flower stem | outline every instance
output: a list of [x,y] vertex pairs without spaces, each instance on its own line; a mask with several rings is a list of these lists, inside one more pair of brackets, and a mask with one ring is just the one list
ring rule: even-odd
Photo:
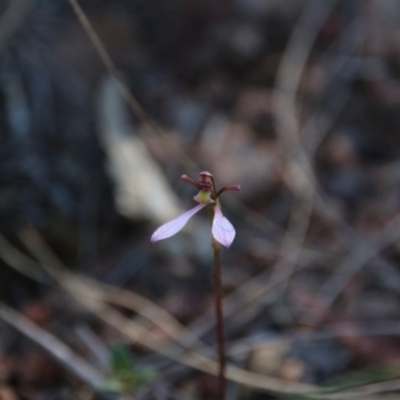
[[214,284],[215,302],[217,338],[218,358],[218,370],[219,392],[219,400],[226,400],[225,366],[226,362],[225,351],[224,322],[223,317],[222,300],[223,296],[221,258],[221,246],[214,238],[212,244],[214,255]]

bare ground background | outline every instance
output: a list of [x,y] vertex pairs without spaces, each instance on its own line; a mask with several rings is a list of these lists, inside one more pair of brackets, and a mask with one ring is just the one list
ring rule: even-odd
[[206,215],[199,214],[178,236],[151,246],[148,238],[159,225],[192,206],[193,189],[179,179],[183,173],[195,178],[200,170],[212,171],[219,186],[240,183],[243,191],[223,194],[224,212],[238,231],[232,248],[224,252],[225,319],[228,357],[228,400],[295,399],[397,399],[400,388],[400,212],[400,3],[390,0],[279,0],[191,0],[80,1],[0,1],[0,399],[27,399],[216,399],[213,301],[212,296],[210,230]]

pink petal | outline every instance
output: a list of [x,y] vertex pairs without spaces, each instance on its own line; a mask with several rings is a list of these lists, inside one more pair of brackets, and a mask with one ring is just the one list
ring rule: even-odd
[[234,228],[230,222],[223,215],[219,207],[215,207],[214,218],[212,226],[212,234],[215,239],[221,244],[226,247],[229,248],[234,239],[236,233]]
[[161,226],[155,231],[151,237],[151,244],[156,242],[170,237],[174,235],[182,229],[193,215],[206,206],[206,204],[200,204],[192,209],[182,214],[173,220],[168,222]]

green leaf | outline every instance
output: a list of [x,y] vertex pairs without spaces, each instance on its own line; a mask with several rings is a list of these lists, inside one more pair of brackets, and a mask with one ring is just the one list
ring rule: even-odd
[[128,376],[132,374],[133,368],[132,358],[130,352],[124,345],[118,344],[111,347],[111,372],[113,376],[118,377],[124,377]]
[[156,371],[152,368],[144,368],[138,369],[134,367],[131,354],[128,348],[123,345],[120,344],[112,346],[111,350],[111,376],[109,380],[107,380],[103,386],[103,390],[121,394],[131,392],[136,389],[149,383],[156,377]]

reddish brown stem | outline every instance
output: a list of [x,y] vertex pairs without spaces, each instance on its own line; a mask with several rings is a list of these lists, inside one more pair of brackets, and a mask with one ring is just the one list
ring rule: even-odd
[[225,351],[225,345],[224,326],[222,302],[223,295],[222,278],[221,255],[221,245],[213,239],[214,261],[214,282],[215,302],[217,338],[218,358],[218,367],[219,395],[219,400],[225,400],[226,398],[225,366],[226,362]]

